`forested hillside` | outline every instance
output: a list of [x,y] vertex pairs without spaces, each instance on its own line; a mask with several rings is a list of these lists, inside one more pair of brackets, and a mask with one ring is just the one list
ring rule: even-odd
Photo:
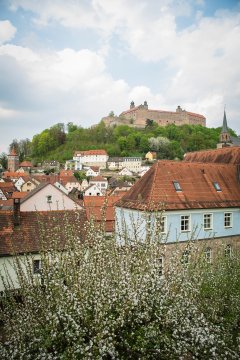
[[[145,153],[150,150],[156,151],[159,159],[176,159],[174,158],[182,159],[185,152],[194,151],[204,149],[216,148],[221,128],[206,128],[201,126],[191,125],[183,125],[181,126],[169,125],[165,127],[160,127],[155,122],[148,123],[144,129],[138,129],[124,125],[113,127],[108,127],[102,122],[97,125],[86,129],[71,123],[66,126],[63,124],[57,124],[48,129],[46,129],[39,134],[35,135],[31,141],[27,139],[18,141],[14,139],[9,148],[15,147],[20,156],[20,160],[29,159],[36,163],[46,159],[54,159],[62,162],[73,157],[74,150],[84,150],[101,148],[106,150],[110,156],[144,156]],[[229,131],[234,135],[233,131]]]

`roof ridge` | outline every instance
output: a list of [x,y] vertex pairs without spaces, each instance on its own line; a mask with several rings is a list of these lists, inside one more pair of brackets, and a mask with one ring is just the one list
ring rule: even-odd
[[151,200],[153,191],[153,184],[154,186],[155,179],[157,175],[156,175],[157,173],[157,169],[159,165],[159,161],[157,161],[154,171],[155,171],[153,179],[151,186],[150,196],[149,200],[151,204]]

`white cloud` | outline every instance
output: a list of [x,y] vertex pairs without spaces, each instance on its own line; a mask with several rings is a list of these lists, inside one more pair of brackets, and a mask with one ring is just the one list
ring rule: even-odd
[[[15,75],[20,75],[19,84],[23,81],[24,101],[22,106],[26,112],[26,119],[33,119],[40,122],[37,129],[32,128],[33,133],[41,131],[43,126],[51,126],[48,121],[73,121],[87,127],[98,121],[111,110],[118,114],[127,108],[130,101],[134,100],[136,105],[147,99],[150,108],[174,110],[178,104],[190,111],[206,114],[208,126],[221,126],[223,106],[227,103],[227,112],[230,126],[240,132],[238,120],[240,89],[240,72],[239,67],[240,55],[240,13],[218,12],[212,17],[204,18],[204,0],[197,1],[203,12],[194,11],[193,5],[195,1],[182,0],[177,3],[173,0],[149,1],[131,0],[103,0],[81,1],[69,0],[66,5],[66,0],[43,0],[39,1],[25,0],[11,0],[12,9],[16,10],[20,7],[33,13],[35,24],[43,26],[61,24],[64,28],[89,29],[96,31],[101,48],[94,51],[85,48],[78,51],[68,48],[57,50],[49,50],[34,51],[30,48],[7,44],[0,47],[0,58],[6,56],[14,60],[17,65],[13,71],[9,85],[13,87]],[[132,87],[128,78],[113,78],[106,65],[112,47],[116,53],[131,54],[138,64],[137,70],[133,69],[135,77]],[[144,72],[152,63],[156,72],[154,79],[155,91],[142,80],[139,64],[144,64]],[[179,32],[177,25],[177,16],[192,18],[196,23]],[[10,103],[15,101],[9,97],[6,108],[13,108]],[[10,40],[10,35],[5,37],[5,41]],[[124,59],[121,67],[124,69]],[[32,111],[30,116],[28,106]],[[30,99],[28,105],[26,99]]]
[[15,34],[17,30],[11,23],[9,20],[3,20],[5,21],[0,21],[0,44],[2,44],[9,41],[13,38],[14,38]]

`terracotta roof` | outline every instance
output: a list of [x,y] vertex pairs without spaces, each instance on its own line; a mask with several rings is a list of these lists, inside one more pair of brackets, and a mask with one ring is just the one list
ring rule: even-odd
[[33,167],[32,163],[29,161],[24,161],[20,163],[19,166],[20,167]]
[[[193,163],[170,161],[157,161],[143,177],[138,180],[121,200],[116,205],[121,207],[142,210],[146,209],[151,210],[159,210],[164,209],[168,210],[209,208],[240,207],[240,184],[237,177],[237,166],[233,165],[200,163]],[[176,191],[173,182],[178,182],[183,191]],[[221,191],[217,191],[214,187],[213,182],[219,183]]]
[[95,172],[98,172],[99,171],[99,167],[95,166],[91,166],[90,169],[91,169]]
[[105,222],[105,230],[108,232],[112,232],[114,231],[115,223],[115,213],[114,204],[121,198],[120,194],[119,196],[107,196],[109,197],[101,196],[85,196],[83,202],[84,200],[84,206],[86,210],[87,219],[89,220],[92,218],[98,223]]
[[93,177],[90,179],[90,183],[97,182],[107,182],[107,179],[103,178],[103,177],[99,175],[95,177]]
[[14,178],[25,176],[27,174],[24,172],[14,172],[6,171],[3,173],[3,177]]
[[13,200],[12,198],[10,199],[4,200],[0,199],[0,209],[4,207],[11,208],[13,204]]
[[14,184],[11,182],[0,182],[0,187],[1,189],[14,188],[15,191],[15,189]]
[[28,193],[29,192],[25,192],[15,191],[14,193],[13,191],[12,198],[13,199],[21,199],[25,197]]
[[219,163],[234,164],[240,164],[240,148],[239,146],[235,146],[233,147],[225,147],[217,149],[199,151],[186,153],[184,157],[184,161],[189,162]]
[[80,184],[77,179],[73,176],[61,176],[59,182],[64,185],[66,185],[68,183],[78,183]]
[[62,249],[66,242],[66,235],[75,241],[83,241],[84,237],[84,232],[83,230],[86,219],[85,211],[81,210],[75,211],[69,211],[33,212],[20,212],[20,225],[14,227],[13,220],[13,212],[0,210],[0,256],[10,255],[16,253],[29,253],[39,252],[40,250],[49,249],[50,246],[54,246],[50,240],[54,240],[58,249]]
[[73,171],[71,170],[61,170],[59,175],[61,176],[59,177],[66,176],[73,176]]
[[40,182],[41,183],[49,183],[53,184],[58,181],[59,181],[60,178],[59,175],[55,174],[45,175],[45,174],[43,175],[33,175],[32,178]]
[[106,151],[102,149],[97,149],[99,150],[92,150],[80,151],[76,151],[74,152],[74,156],[78,156],[79,155],[83,156],[88,155],[107,155],[107,152]]
[[10,152],[10,155],[13,156],[17,156],[17,154],[15,148],[12,148]]

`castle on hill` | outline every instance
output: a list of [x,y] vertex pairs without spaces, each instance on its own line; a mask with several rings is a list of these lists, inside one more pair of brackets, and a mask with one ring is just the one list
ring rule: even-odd
[[133,101],[130,104],[130,109],[122,112],[119,116],[110,115],[102,118],[102,120],[106,126],[121,125],[125,124],[126,125],[134,127],[143,128],[145,127],[148,120],[156,122],[159,126],[165,126],[170,124],[174,124],[178,126],[186,124],[191,125],[199,125],[206,126],[206,119],[203,115],[186,111],[179,106],[177,108],[175,112],[168,111],[162,110],[153,110],[148,108],[147,100],[143,104],[136,106]]

